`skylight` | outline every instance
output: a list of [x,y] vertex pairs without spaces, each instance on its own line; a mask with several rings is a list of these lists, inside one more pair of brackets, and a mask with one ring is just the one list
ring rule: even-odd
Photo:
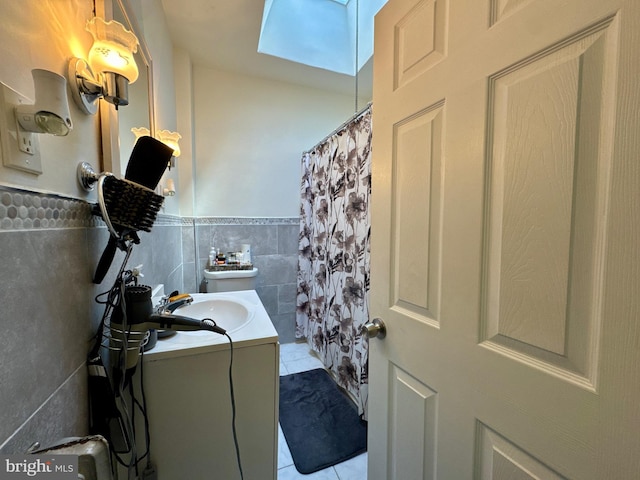
[[[373,17],[388,0],[265,0],[258,52],[271,55],[307,65],[353,76],[369,60],[373,53]],[[356,43],[359,49],[356,55]]]

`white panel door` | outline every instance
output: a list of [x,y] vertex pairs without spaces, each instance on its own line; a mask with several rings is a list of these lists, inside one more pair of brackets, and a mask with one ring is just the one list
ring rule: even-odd
[[369,479],[374,480],[557,479],[630,480],[640,476],[640,0],[391,0],[376,17],[374,62],[371,313],[386,323],[387,337],[370,340]]

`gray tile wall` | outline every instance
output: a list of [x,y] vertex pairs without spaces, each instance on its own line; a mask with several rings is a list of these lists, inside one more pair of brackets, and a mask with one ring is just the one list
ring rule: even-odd
[[[118,252],[109,273],[101,285],[93,285],[92,280],[94,270],[109,235],[100,221],[91,216],[89,204],[82,201],[8,188],[0,186],[0,301],[0,406],[0,453],[21,453],[37,440],[44,446],[63,437],[86,435],[88,414],[85,360],[92,338],[102,313],[102,307],[93,301],[97,294],[109,289],[124,258],[124,253]],[[128,267],[144,264],[144,282],[149,284],[164,283],[168,288],[183,289],[181,221],[178,217],[161,216],[151,233],[141,235],[141,244],[134,247]]]
[[203,281],[203,272],[207,265],[209,249],[213,246],[225,252],[239,250],[241,244],[250,244],[252,251],[252,262],[258,269],[257,285],[256,289],[278,332],[280,343],[289,343],[295,340],[295,315],[299,222],[299,218],[228,218],[209,217],[205,218],[183,219],[183,264],[185,272],[185,286],[195,287],[199,291],[207,291]]

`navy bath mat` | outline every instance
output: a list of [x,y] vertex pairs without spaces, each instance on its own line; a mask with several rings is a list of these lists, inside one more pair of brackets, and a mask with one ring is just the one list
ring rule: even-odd
[[279,410],[280,424],[291,452],[296,469],[304,475],[329,467],[358,455],[366,451],[367,425],[359,416],[355,405],[336,384],[324,369],[317,369],[280,377],[280,393]]

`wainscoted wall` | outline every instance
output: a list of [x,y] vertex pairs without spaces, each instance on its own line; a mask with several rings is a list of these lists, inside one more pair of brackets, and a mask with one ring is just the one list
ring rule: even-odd
[[[108,238],[108,233],[102,222],[91,215],[89,204],[83,201],[0,186],[0,276],[2,283],[0,290],[0,403],[0,453],[19,453],[24,451],[36,440],[45,445],[67,436],[85,435],[87,431],[87,395],[85,362],[92,335],[104,310],[93,300],[96,295],[109,289],[124,257],[124,253],[118,252],[109,273],[101,285],[93,285],[92,280],[95,267]],[[179,217],[160,215],[152,232],[141,235],[141,244],[134,247],[128,267],[144,264],[144,282],[149,284],[164,283],[169,288],[183,290],[181,221]]]
[[[108,233],[102,221],[91,215],[90,204],[80,200],[0,186],[0,277],[3,281],[0,290],[0,379],[0,453],[22,453],[35,441],[46,445],[68,436],[78,436],[87,434],[87,390],[85,360],[93,335],[104,310],[93,298],[111,287],[124,258],[124,252],[118,251],[108,274],[99,286],[92,283],[95,268],[108,239]],[[151,233],[140,233],[141,243],[135,246],[126,268],[143,265],[142,283],[152,285],[163,283],[167,292],[175,290],[190,292],[203,290],[202,277],[211,244],[226,251],[235,250],[244,242],[252,245],[254,263],[259,269],[257,290],[278,331],[281,343],[294,342],[297,257],[299,224],[297,218],[240,219],[189,218],[160,214]]]
[[83,367],[93,319],[97,312],[91,303],[96,291],[90,281],[89,254],[92,250],[93,236],[89,234],[93,222],[87,203],[3,188],[0,192],[0,276],[3,280],[0,290],[1,311],[0,316],[0,383],[0,452],[22,452],[36,440],[43,442],[73,434],[83,434],[86,430],[86,375]]
[[252,249],[252,262],[258,268],[257,291],[278,332],[280,344],[295,341],[295,319],[297,266],[299,223],[299,218],[241,218],[197,217],[183,220],[183,262],[185,277],[184,285],[187,291],[207,291],[203,279],[203,272],[207,265],[209,249],[214,246],[224,252],[240,250],[241,244],[250,244]]

